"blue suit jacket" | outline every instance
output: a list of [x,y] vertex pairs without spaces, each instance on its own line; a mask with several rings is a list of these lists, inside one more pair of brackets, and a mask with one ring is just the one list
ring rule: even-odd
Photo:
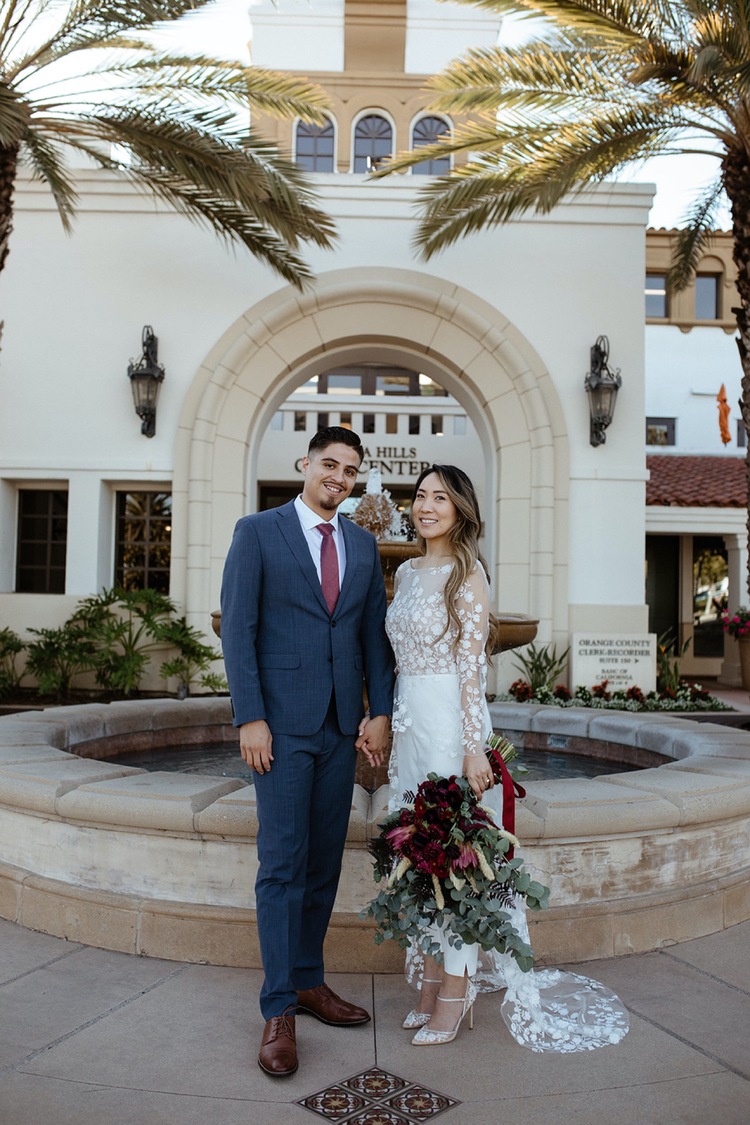
[[328,612],[315,566],[292,501],[281,507],[246,517],[238,521],[224,569],[221,599],[221,637],[236,725],[265,718],[272,733],[311,734],[322,727],[334,689],[341,732],[354,734],[363,713],[363,681],[367,688],[371,714],[391,714],[395,663],[384,629],[386,597],[375,537],[343,517],[339,519],[346,550],[346,568],[339,598],[333,616]]

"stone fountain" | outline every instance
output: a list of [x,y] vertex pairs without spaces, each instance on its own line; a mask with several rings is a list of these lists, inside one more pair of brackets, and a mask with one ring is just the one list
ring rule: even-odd
[[[30,928],[94,946],[169,959],[248,967],[260,967],[253,893],[257,861],[254,787],[236,778],[148,771],[117,763],[122,753],[236,740],[228,698],[206,697],[180,701],[168,699],[54,708],[0,718],[0,915]],[[552,908],[530,918],[532,941],[540,964],[579,961],[653,949],[720,930],[750,917],[750,733],[722,726],[661,715],[515,704],[491,704],[492,724],[515,742],[529,746],[579,749],[646,768],[613,776],[528,783],[528,796],[518,807],[516,826],[531,873],[552,888]],[[395,944],[374,945],[371,926],[358,917],[374,890],[368,845],[386,811],[387,786],[369,790],[355,784],[341,881],[325,950],[330,971],[401,972],[404,954]],[[521,614],[501,614],[500,651],[531,642],[538,622]],[[383,562],[415,554],[414,544],[384,539],[380,543]]]

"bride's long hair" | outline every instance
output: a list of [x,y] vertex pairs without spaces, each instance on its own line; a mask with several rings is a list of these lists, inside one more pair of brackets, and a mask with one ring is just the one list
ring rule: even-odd
[[[421,473],[414,487],[412,495],[412,505],[425,478],[433,473],[437,475],[446,493],[455,507],[457,517],[448,534],[449,545],[454,558],[452,569],[444,588],[444,598],[447,614],[446,626],[438,640],[442,638],[453,623],[457,631],[454,647],[461,641],[463,630],[455,605],[459,592],[473,570],[477,560],[482,565],[489,584],[490,579],[489,568],[479,548],[479,537],[481,530],[481,515],[474,487],[470,479],[464,471],[453,465],[432,464]],[[498,623],[490,612],[489,633],[485,649],[488,659],[496,649]],[[417,538],[422,554],[426,555],[426,543],[417,530]]]

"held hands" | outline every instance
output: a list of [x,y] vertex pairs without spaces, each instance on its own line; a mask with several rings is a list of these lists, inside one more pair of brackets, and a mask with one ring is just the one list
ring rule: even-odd
[[370,765],[375,767],[381,764],[387,754],[388,744],[389,721],[388,716],[381,715],[372,717],[364,716],[359,725],[359,736],[355,743],[355,748],[365,755]]
[[478,799],[481,800],[486,790],[493,788],[495,783],[492,770],[485,754],[480,752],[476,754],[464,756],[462,771]]
[[[241,756],[248,766],[255,771],[262,774],[270,771],[273,760],[271,731],[264,719],[242,724],[239,729]],[[371,765],[376,766],[380,764],[387,752],[389,720],[387,716],[376,716],[372,718],[363,718],[359,726],[359,736],[355,743],[356,749],[364,754]]]
[[243,759],[250,768],[261,774],[269,771],[273,760],[271,732],[265,720],[258,720],[242,724],[239,729],[240,739],[240,750]]

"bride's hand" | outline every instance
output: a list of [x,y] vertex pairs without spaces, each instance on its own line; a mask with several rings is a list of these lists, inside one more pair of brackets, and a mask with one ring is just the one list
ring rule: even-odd
[[363,718],[359,726],[359,736],[355,743],[356,750],[364,754],[371,766],[378,766],[387,757],[388,746],[389,720],[387,716],[377,716],[369,717],[369,715]]
[[472,755],[464,755],[463,772],[477,798],[481,800],[486,790],[491,789],[495,783],[491,768],[487,759],[483,753]]

